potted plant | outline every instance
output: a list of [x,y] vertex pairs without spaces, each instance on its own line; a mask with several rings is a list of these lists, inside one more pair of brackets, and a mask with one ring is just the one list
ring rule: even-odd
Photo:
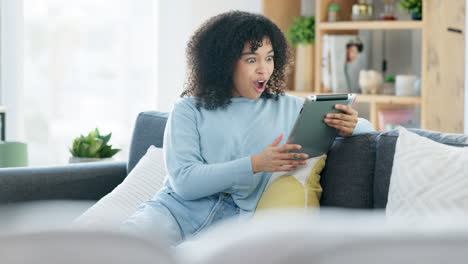
[[110,145],[108,143],[111,137],[112,133],[110,133],[107,135],[101,135],[97,127],[86,136],[81,135],[73,140],[72,147],[69,149],[72,156],[69,161],[70,163],[89,162],[97,161],[112,160],[112,156],[121,150],[119,149],[115,149]]
[[308,90],[312,92],[314,84],[314,55],[315,51],[314,47],[315,37],[315,16],[302,16],[294,18],[293,24],[288,28],[286,36],[289,42],[296,48],[295,79],[295,90],[300,91]]
[[400,0],[399,4],[399,8],[408,10],[411,14],[412,19],[415,20],[421,20],[422,18],[422,0]]

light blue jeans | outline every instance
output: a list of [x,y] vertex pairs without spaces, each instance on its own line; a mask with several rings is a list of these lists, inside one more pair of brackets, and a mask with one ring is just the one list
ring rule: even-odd
[[157,193],[154,198],[142,204],[133,215],[124,222],[121,228],[123,231],[137,234],[152,239],[160,239],[172,246],[176,246],[187,238],[194,236],[221,220],[230,218],[239,215],[240,210],[229,194],[221,193],[195,200],[189,201],[184,200],[169,188],[166,188]]

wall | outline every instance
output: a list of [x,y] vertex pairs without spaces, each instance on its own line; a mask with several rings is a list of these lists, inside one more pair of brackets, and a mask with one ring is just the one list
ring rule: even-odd
[[22,1],[12,0],[2,0],[1,12],[0,14],[1,26],[0,30],[1,34],[0,52],[1,56],[0,64],[4,66],[1,67],[0,78],[1,99],[0,103],[6,107],[6,139],[12,141],[23,140],[19,122],[17,122],[22,111],[18,96],[23,86],[23,73],[22,69],[23,55],[23,31],[18,29],[23,29],[23,15],[22,17],[23,8]]
[[315,0],[301,0],[301,15],[306,16],[316,15],[315,14],[315,10],[316,2]]
[[185,51],[186,45],[191,35],[205,20],[214,15],[234,9],[253,12],[261,13],[261,0],[243,0],[231,1],[199,0],[195,1],[187,0],[159,0],[159,18],[158,25],[159,33],[158,62],[159,74],[156,90],[158,91],[156,109],[160,111],[170,111],[172,106],[179,96],[182,91],[186,77],[186,60]]
[[1,76],[2,66],[2,54],[3,50],[1,48],[3,38],[2,33],[2,26],[4,23],[4,21],[2,21],[2,16],[3,18],[2,11],[3,10],[2,8],[3,4],[1,0],[0,1],[0,106],[3,106],[3,102],[2,98],[3,90],[1,84],[1,80],[2,80]]

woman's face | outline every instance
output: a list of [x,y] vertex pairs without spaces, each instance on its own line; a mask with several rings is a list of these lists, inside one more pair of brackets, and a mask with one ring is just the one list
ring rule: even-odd
[[347,62],[351,62],[353,61],[358,57],[359,53],[357,46],[353,45],[351,45],[351,46],[347,48]]
[[235,66],[233,77],[234,84],[234,88],[232,92],[232,97],[245,97],[251,99],[258,99],[264,91],[267,83],[274,70],[273,48],[268,38],[264,38],[260,47],[254,52],[251,51],[249,42],[245,44],[240,57]]

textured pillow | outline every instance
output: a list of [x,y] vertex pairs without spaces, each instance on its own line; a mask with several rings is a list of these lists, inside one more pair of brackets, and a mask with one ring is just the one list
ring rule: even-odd
[[377,133],[367,133],[343,138],[336,138],[327,155],[326,165],[321,174],[320,184],[323,190],[320,202],[320,207],[358,208],[372,208],[373,200],[372,192],[373,188],[374,173],[376,152],[375,144],[376,144]]
[[257,210],[279,208],[295,208],[318,207],[322,190],[320,183],[320,173],[325,166],[326,154],[318,157],[309,158],[306,165],[301,166],[295,171],[286,173],[284,172],[279,172],[273,173],[257,206]]
[[395,154],[390,182],[386,213],[389,217],[393,216],[416,217],[442,214],[447,212],[454,213],[468,213],[468,148],[455,147],[442,144],[400,128],[395,150]]
[[78,227],[85,227],[98,228],[102,227],[109,228],[113,228],[118,226],[126,219],[135,212],[138,206],[142,203],[152,198],[159,190],[163,185],[164,179],[166,175],[162,149],[150,146],[147,151],[123,182],[116,187],[113,191],[102,198],[74,221],[74,225]]

